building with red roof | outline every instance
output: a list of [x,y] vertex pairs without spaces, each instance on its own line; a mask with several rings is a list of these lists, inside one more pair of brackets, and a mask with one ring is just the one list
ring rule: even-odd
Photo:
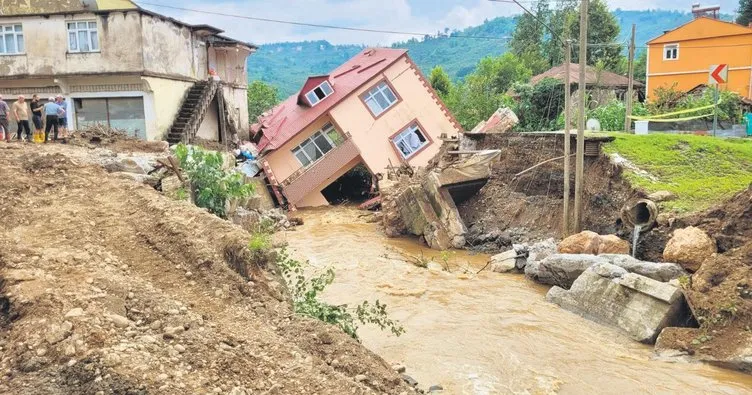
[[363,165],[375,179],[383,177],[388,167],[406,163],[412,166],[425,166],[441,147],[441,134],[450,135],[460,132],[461,128],[408,55],[405,49],[367,48],[328,74],[309,77],[298,92],[261,116],[252,127],[253,139],[260,153],[264,170],[272,185],[276,188],[291,207],[302,207],[328,205],[329,186],[358,165]]

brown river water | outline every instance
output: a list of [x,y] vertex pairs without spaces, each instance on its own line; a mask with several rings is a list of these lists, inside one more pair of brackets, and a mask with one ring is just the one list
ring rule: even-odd
[[[331,266],[335,269],[337,278],[323,296],[329,303],[354,305],[364,300],[379,300],[387,304],[391,318],[400,320],[407,332],[399,337],[369,326],[359,328],[359,334],[364,345],[391,363],[402,363],[424,389],[440,383],[448,394],[549,394],[610,394],[639,393],[662,394],[731,394],[752,393],[752,376],[699,363],[662,361],[654,358],[652,347],[635,342],[616,330],[590,322],[545,301],[547,288],[525,279],[524,275],[483,272],[474,274],[488,262],[488,256],[456,251],[442,256],[410,238],[388,239],[376,224],[366,223],[360,216],[365,212],[345,207],[334,207],[325,209],[304,210],[296,214],[304,218],[306,224],[282,235],[297,258],[309,260],[313,271]],[[448,260],[452,273],[420,268],[410,263],[411,257],[423,254],[439,262]]]

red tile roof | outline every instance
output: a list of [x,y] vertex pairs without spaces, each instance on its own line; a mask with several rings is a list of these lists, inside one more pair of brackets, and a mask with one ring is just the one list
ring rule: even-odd
[[268,112],[261,115],[257,123],[252,126],[253,133],[264,132],[257,145],[258,151],[269,151],[279,148],[367,82],[385,70],[407,53],[405,49],[368,48],[329,73],[329,80],[334,90],[332,94],[312,107],[298,104],[299,93],[294,94]]
[[[586,76],[585,81],[587,85],[597,85],[607,87],[622,87],[628,85],[628,78],[605,70],[598,70],[594,67],[590,66],[586,66]],[[554,67],[543,73],[532,77],[530,84],[535,85],[546,78],[551,78],[559,80],[563,84],[565,80],[566,71],[565,70],[565,65],[560,65]],[[570,82],[576,85],[579,81],[579,64],[573,62],[570,66]],[[634,81],[634,87],[642,87],[644,85],[638,81]]]

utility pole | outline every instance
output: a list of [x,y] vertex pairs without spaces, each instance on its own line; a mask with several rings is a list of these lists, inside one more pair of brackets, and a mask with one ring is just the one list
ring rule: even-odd
[[631,120],[630,116],[632,115],[633,103],[634,68],[635,48],[635,43],[636,25],[632,24],[631,40],[629,49],[628,72],[628,86],[626,99],[625,128],[625,132],[629,133],[631,130]]
[[584,151],[585,139],[584,135],[585,125],[586,82],[587,53],[588,39],[588,0],[581,0],[580,17],[579,52],[579,83],[578,92],[579,106],[576,157],[575,200],[574,217],[575,215],[575,232],[578,233],[582,231],[582,216],[583,204],[582,199],[584,180]]
[[713,131],[713,135],[715,138],[718,127],[718,113],[719,91],[719,84],[715,84],[714,95],[714,104]]
[[570,235],[570,215],[569,211],[570,197],[570,164],[571,138],[570,134],[571,118],[571,78],[570,74],[571,64],[571,40],[567,39],[564,46],[565,56],[565,107],[564,111],[565,115],[564,140],[564,173],[563,212],[563,236],[566,237]]

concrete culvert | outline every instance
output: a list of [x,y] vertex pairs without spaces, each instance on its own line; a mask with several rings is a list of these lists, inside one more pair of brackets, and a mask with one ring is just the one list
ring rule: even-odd
[[640,226],[642,232],[648,231],[655,226],[658,213],[658,207],[653,201],[646,199],[642,199],[628,203],[621,209],[621,219],[624,225],[630,228],[633,228],[638,225]]

